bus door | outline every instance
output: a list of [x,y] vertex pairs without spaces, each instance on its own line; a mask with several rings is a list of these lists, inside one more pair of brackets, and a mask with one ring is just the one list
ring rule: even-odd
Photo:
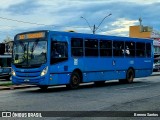
[[126,63],[124,61],[124,57],[126,50],[125,52],[124,45],[124,41],[113,41],[113,59],[112,63],[114,70],[115,79],[123,78],[124,76],[125,71],[124,73],[124,67]]

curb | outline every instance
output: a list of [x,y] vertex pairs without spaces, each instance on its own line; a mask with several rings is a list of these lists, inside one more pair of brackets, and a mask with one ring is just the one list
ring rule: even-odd
[[153,76],[160,76],[160,74],[156,75],[150,75]]
[[160,76],[160,74],[153,74],[150,76]]

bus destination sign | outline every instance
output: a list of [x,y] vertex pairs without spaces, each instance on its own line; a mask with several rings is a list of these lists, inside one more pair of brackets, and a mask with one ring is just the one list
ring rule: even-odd
[[20,40],[29,39],[40,38],[44,38],[45,36],[45,32],[38,32],[36,33],[31,33],[21,34],[17,36],[17,39]]

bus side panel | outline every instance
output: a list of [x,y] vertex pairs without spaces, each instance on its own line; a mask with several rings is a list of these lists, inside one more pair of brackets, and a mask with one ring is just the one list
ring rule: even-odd
[[83,58],[85,59],[84,62],[85,60],[84,71],[84,82],[99,81],[103,81],[108,80],[115,79],[114,72],[115,72],[114,69],[112,61],[112,58]]
[[137,58],[135,61],[135,70],[136,68],[135,73],[135,77],[144,77],[148,76],[152,74],[153,62],[153,60],[149,58]]
[[115,79],[125,79],[126,77],[126,73],[127,69],[131,66],[129,61],[131,60],[129,59],[127,59],[123,57],[124,58],[120,58],[116,57],[114,58],[114,62],[115,74],[114,72]]
[[50,85],[66,84],[69,84],[70,80],[70,77],[73,71],[77,69],[81,70],[83,73],[83,59],[79,58],[81,59],[75,58],[74,59],[70,58],[72,59],[68,58],[70,59],[64,62],[57,63],[50,66],[50,82],[49,80]]
[[[128,68],[132,67],[135,71],[135,77],[144,77],[150,75],[152,72],[152,62],[150,59],[138,58],[95,58],[71,58],[71,60],[58,64],[52,65],[50,68],[50,79],[49,83],[50,85],[67,84],[69,83],[71,73],[76,69],[80,69],[82,71],[83,77],[83,82],[102,81],[118,79],[125,79],[126,77],[126,73],[128,69]],[[64,67],[67,67],[67,70],[65,70],[66,68]],[[150,67],[145,67],[148,66]],[[85,64],[84,62],[85,60]]]
[[56,74],[50,74],[49,85],[57,85],[68,84],[69,83],[70,75],[71,74],[63,73],[58,74],[54,73]]

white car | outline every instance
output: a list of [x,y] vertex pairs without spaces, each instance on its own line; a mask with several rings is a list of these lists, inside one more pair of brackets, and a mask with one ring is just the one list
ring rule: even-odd
[[156,72],[160,70],[160,60],[159,60],[155,62],[154,61],[153,67],[153,71]]

